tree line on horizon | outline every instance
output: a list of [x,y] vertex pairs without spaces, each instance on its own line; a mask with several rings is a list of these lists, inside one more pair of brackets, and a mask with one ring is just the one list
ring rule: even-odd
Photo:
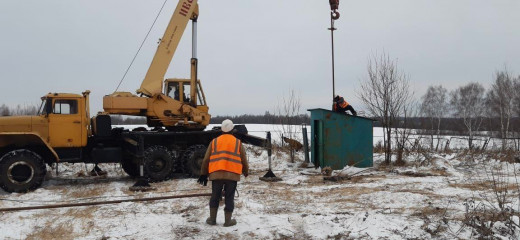
[[[433,118],[422,112],[419,116],[411,117],[407,117],[405,126],[403,117],[399,117],[397,122],[393,126],[424,130],[423,133],[428,134],[437,132],[441,135],[464,135],[466,131],[463,118],[458,118],[450,115]],[[287,124],[296,125],[305,124],[310,125],[310,114],[300,114],[296,116],[287,117],[273,114],[267,111],[263,114],[221,115],[213,116],[210,121],[211,124],[220,124],[224,119],[229,119],[238,124]],[[24,105],[26,106],[19,105],[12,107],[2,104],[0,107],[0,116],[10,116],[37,115],[38,110],[36,106]],[[492,136],[497,136],[501,128],[501,122],[499,117],[483,116],[479,131],[492,131]],[[146,124],[146,118],[142,117],[138,117],[117,115],[111,115],[112,124],[117,125],[141,125]],[[509,118],[510,124],[509,130],[518,134],[514,135],[520,135],[520,111],[519,114]],[[377,117],[372,117],[374,120],[374,127],[382,127],[381,119]]]

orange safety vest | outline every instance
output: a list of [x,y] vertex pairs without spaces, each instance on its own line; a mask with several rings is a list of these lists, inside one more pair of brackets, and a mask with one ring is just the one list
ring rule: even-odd
[[224,134],[211,141],[212,151],[210,157],[209,163],[209,167],[208,172],[211,173],[217,171],[226,171],[238,174],[240,175],[242,172],[242,164],[240,155],[241,141],[236,138],[230,134]]
[[349,105],[347,101],[346,102],[342,96],[333,106],[333,110],[336,111],[337,109],[337,105],[338,105],[342,108],[344,109]]

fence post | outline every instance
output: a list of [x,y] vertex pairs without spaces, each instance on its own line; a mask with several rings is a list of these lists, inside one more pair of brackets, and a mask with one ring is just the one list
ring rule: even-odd
[[449,146],[450,144],[451,138],[447,139],[447,140],[444,151],[445,151],[445,152],[449,150]]
[[306,124],[304,122],[302,125],[303,142],[304,154],[305,158],[305,162],[310,163],[309,152],[309,145],[308,141],[307,132]]

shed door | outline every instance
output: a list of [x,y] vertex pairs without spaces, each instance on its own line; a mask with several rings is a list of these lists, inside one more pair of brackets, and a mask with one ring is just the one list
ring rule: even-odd
[[312,123],[313,130],[312,128],[313,136],[313,146],[312,144],[313,152],[313,158],[315,167],[320,167],[323,162],[323,136],[322,132],[323,132],[322,122],[319,120],[314,120],[313,125]]

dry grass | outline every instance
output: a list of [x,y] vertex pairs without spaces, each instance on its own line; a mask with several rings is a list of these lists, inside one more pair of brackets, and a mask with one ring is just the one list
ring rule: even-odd
[[194,238],[193,237],[198,235],[201,231],[202,230],[196,227],[184,226],[178,226],[180,227],[176,227],[172,228],[172,237],[175,236],[175,239]]
[[219,239],[232,240],[236,240],[241,238],[237,236],[230,233],[225,233],[227,234],[219,234],[219,235],[215,237],[217,238],[211,238],[214,239]]
[[79,198],[92,197],[101,196],[108,189],[106,189],[99,185],[95,185],[90,188],[85,189],[79,188],[64,188],[68,190],[64,193],[68,195],[72,198]]
[[426,206],[428,207],[421,208],[417,208],[411,215],[411,216],[422,217],[441,216],[445,214],[447,210],[446,208],[442,208],[438,207]]
[[347,188],[342,188],[330,190],[326,192],[322,193],[318,193],[312,198],[321,198],[325,200],[324,203],[340,203],[338,202],[344,203],[348,202],[353,203],[360,203],[357,197],[361,195],[374,193],[382,190],[377,188],[361,187],[349,187]]
[[439,199],[439,198],[443,198],[444,196],[433,193],[435,192],[430,192],[426,190],[420,189],[399,189],[392,192],[410,193],[417,194],[425,196],[432,198]]
[[514,184],[509,184],[498,186],[494,186],[492,181],[481,181],[483,182],[473,183],[450,183],[449,186],[455,188],[461,188],[468,189],[474,191],[487,191],[491,190],[499,192],[502,192],[517,191],[519,187]]
[[74,218],[76,220],[93,219],[93,214],[97,209],[97,207],[88,207],[86,208],[73,208],[68,210],[64,215],[65,216]]
[[264,148],[257,147],[255,146],[245,145],[245,149],[247,153],[251,154],[255,157],[257,157],[261,156],[262,153],[266,151],[265,150]]
[[31,233],[26,236],[26,240],[56,239],[60,239],[62,240],[75,239],[77,236],[73,233],[74,227],[72,221],[62,222],[56,222],[54,218],[53,220],[48,221],[42,226],[37,226],[35,230]]
[[383,180],[387,178],[387,176],[385,175],[374,175],[370,174],[372,175],[360,175],[351,177],[350,182],[355,183],[371,183]]
[[505,150],[507,151],[487,151],[487,157],[491,159],[496,159],[503,162],[512,163],[518,163],[520,159],[518,159],[518,152],[510,150]]

